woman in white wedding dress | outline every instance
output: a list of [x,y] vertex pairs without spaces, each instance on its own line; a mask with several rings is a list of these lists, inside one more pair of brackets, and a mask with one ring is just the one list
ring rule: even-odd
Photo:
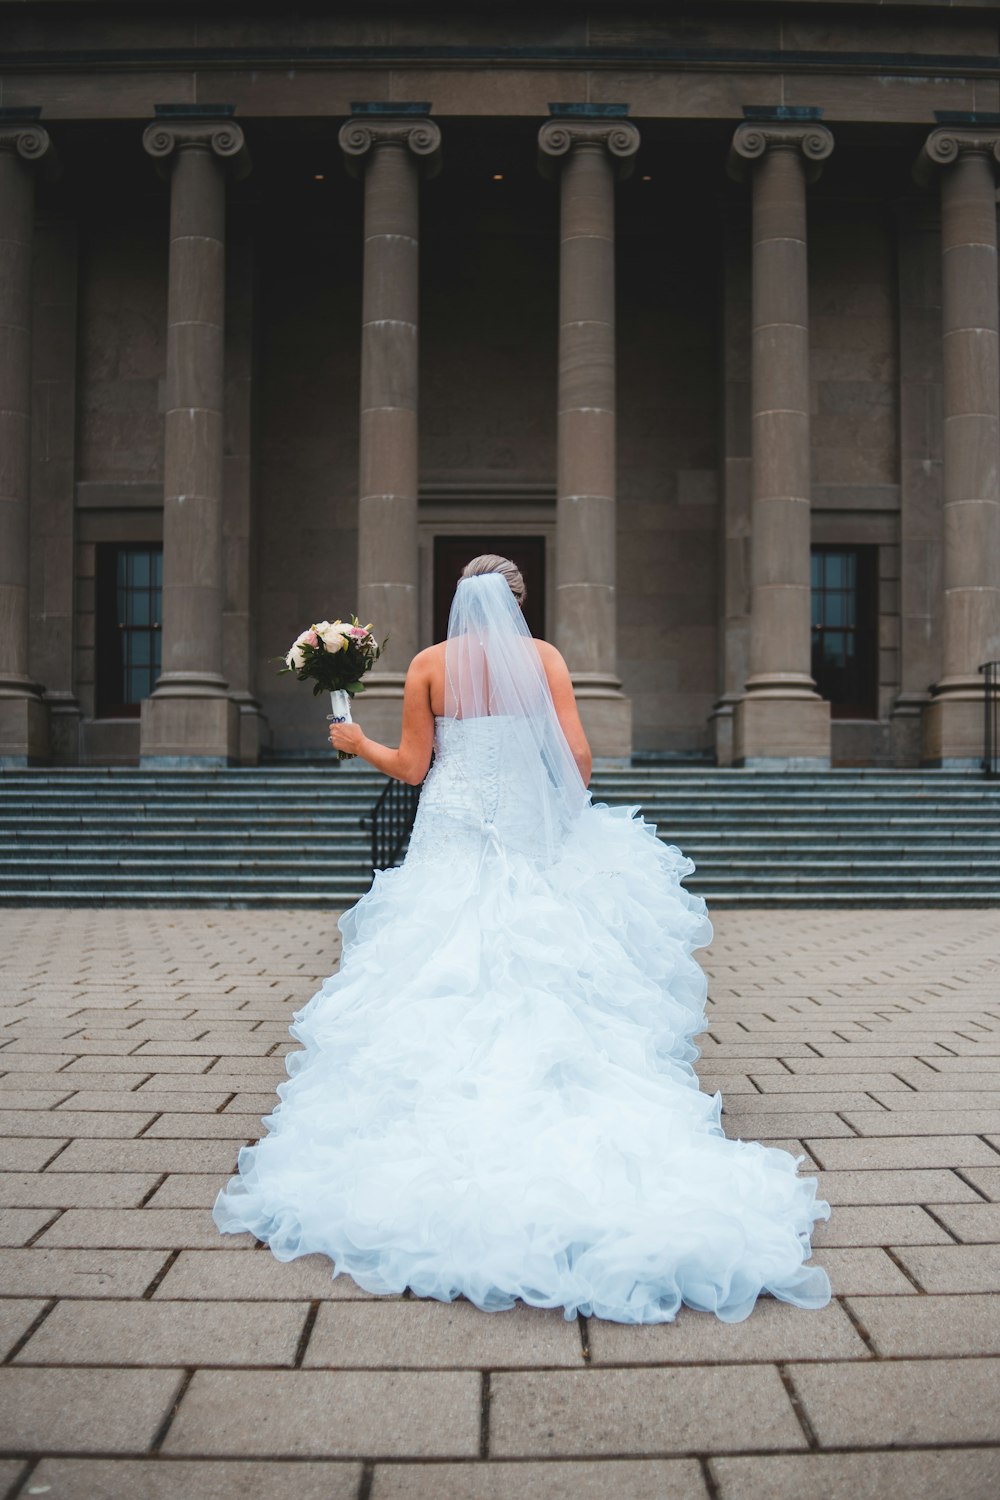
[[588,792],[590,757],[565,663],[555,648],[530,636],[520,611],[521,577],[509,560],[487,555],[471,562],[456,590],[446,642],[418,654],[406,675],[402,743],[394,750],[368,740],[358,724],[331,726],[331,741],[398,779],[425,784],[403,866],[377,873],[369,892],[341,918],[341,967],[293,1018],[294,1052],[264,1139],[239,1153],[238,1173],[218,1197],[212,1214],[222,1232],[253,1232],[282,1260],[320,1251],[369,1292],[468,1299],[487,1312],[525,1303],[636,1323],[672,1321],[682,1302],[731,1322],[745,1318],[762,1292],[808,1308],[830,1300],[829,1277],[809,1260],[812,1225],[830,1211],[787,1151],[724,1137],[720,1096],[701,1093],[692,1065],[705,1021],[706,977],[691,953],[713,937],[704,902],[680,884],[695,866],[631,809],[594,805]]

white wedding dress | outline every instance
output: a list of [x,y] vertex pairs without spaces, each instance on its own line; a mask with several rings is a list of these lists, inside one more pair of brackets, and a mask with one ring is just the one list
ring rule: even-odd
[[[320,1251],[369,1292],[469,1299],[487,1312],[525,1303],[627,1322],[670,1322],[683,1302],[731,1322],[747,1317],[761,1292],[810,1308],[830,1300],[829,1277],[809,1260],[812,1224],[830,1211],[788,1151],[724,1137],[720,1096],[701,1093],[692,1065],[705,1022],[706,977],[691,953],[713,937],[704,902],[680,884],[694,864],[631,809],[594,805],[550,744],[542,778],[526,774],[525,716],[509,694],[497,711],[436,719],[434,752],[405,863],[375,875],[371,890],[341,918],[342,966],[293,1018],[294,1052],[264,1139],[240,1151],[238,1169],[212,1211],[220,1231],[254,1233],[282,1260]],[[499,604],[492,587],[467,591]],[[571,794],[552,802],[561,775]]]

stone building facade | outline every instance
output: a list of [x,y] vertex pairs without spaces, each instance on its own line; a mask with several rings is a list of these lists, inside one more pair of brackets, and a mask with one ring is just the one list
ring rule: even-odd
[[970,765],[981,755],[982,663],[1000,657],[996,203],[1000,129],[997,11],[993,4],[717,3],[348,4],[0,0],[0,383],[0,757],[5,764],[219,764],[316,753],[325,742],[322,707],[273,661],[311,620],[356,610],[391,641],[359,716],[381,738],[398,728],[402,677],[411,652],[439,637],[459,562],[485,547],[517,556],[529,577],[532,625],[563,648],[599,756],[700,756],[729,765]]

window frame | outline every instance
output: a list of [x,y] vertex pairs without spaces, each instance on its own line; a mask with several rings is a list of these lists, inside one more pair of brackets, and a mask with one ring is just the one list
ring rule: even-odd
[[[102,542],[97,544],[95,590],[95,719],[138,718],[144,698],[130,701],[125,694],[129,652],[123,651],[126,635],[146,634],[149,639],[148,687],[150,694],[161,671],[162,589],[162,544],[154,542]],[[149,614],[153,617],[149,624],[135,624],[119,617],[130,612],[120,608],[119,560],[131,554],[147,554],[151,561],[150,575],[153,581],[132,589],[126,580],[125,589],[134,594],[145,592],[150,598]],[[159,559],[159,584],[153,579]],[[143,670],[146,664],[133,665],[131,670]]]
[[[870,543],[823,543],[812,545],[810,560],[810,614],[811,672],[821,696],[831,703],[831,718],[878,720],[879,649],[878,630],[879,608],[879,545]],[[854,619],[816,622],[816,599],[837,596],[848,599],[851,591],[846,586],[829,587],[825,580],[818,591],[815,582],[815,559],[836,556],[851,556],[854,560]],[[840,669],[850,673],[851,696],[835,697],[830,677],[837,669],[824,670],[817,662],[818,637],[825,631],[844,631],[854,637],[854,668]]]

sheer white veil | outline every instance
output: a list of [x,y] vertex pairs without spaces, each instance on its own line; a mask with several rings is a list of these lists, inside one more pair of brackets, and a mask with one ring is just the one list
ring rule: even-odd
[[460,580],[450,610],[446,648],[444,728],[461,723],[463,766],[479,800],[484,831],[504,844],[549,861],[556,855],[569,829],[590,798],[560,725],[539,654],[510,586],[501,574],[491,573]]

